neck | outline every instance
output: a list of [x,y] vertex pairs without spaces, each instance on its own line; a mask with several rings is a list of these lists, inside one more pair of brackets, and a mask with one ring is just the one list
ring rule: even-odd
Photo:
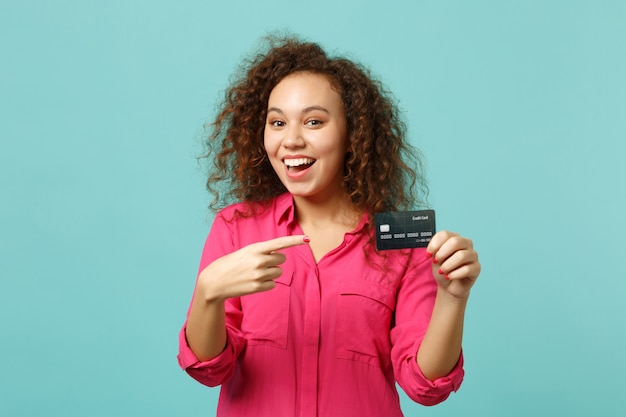
[[332,224],[339,224],[351,228],[356,227],[360,219],[361,215],[353,206],[346,192],[341,193],[336,193],[327,198],[317,198],[294,196],[294,200],[296,212],[296,217],[301,225],[309,225],[318,226]]

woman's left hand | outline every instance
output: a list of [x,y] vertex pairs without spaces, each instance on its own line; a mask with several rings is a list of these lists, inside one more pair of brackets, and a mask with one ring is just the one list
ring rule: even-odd
[[427,248],[428,255],[432,257],[432,264],[433,275],[437,281],[441,289],[445,290],[451,295],[458,298],[467,298],[473,285],[481,272],[481,266],[478,260],[478,253],[474,250],[472,241],[457,234],[447,231],[440,231],[434,235]]

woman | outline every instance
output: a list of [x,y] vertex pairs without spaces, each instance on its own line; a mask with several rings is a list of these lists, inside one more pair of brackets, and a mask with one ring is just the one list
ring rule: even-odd
[[345,59],[330,59],[318,45],[293,39],[273,39],[267,50],[244,64],[241,77],[230,87],[208,143],[217,161],[207,184],[212,191],[225,182],[226,191],[216,192],[216,204],[237,201],[218,212],[206,242],[188,318],[180,334],[179,364],[195,379],[209,386],[222,385],[217,416],[401,416],[396,380],[412,399],[426,405],[436,404],[458,389],[463,377],[461,345],[465,307],[472,286],[481,269],[471,240],[445,230],[436,234],[427,248],[378,252],[373,245],[373,215],[377,212],[404,209],[416,204],[412,189],[424,180],[409,167],[418,162],[404,136],[404,128],[395,107],[382,88],[361,66]]

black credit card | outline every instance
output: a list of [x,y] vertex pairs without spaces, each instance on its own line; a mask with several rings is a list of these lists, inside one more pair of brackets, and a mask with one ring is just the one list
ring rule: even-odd
[[419,210],[417,211],[389,212],[379,213],[375,213],[376,240],[376,246],[378,250],[383,250],[426,247],[436,232],[435,223],[435,214],[434,210]]

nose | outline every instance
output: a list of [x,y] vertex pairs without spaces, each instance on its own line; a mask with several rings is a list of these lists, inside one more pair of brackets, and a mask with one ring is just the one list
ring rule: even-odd
[[302,131],[300,126],[292,124],[286,129],[284,138],[282,144],[286,148],[298,148],[302,147],[306,144],[302,135]]

